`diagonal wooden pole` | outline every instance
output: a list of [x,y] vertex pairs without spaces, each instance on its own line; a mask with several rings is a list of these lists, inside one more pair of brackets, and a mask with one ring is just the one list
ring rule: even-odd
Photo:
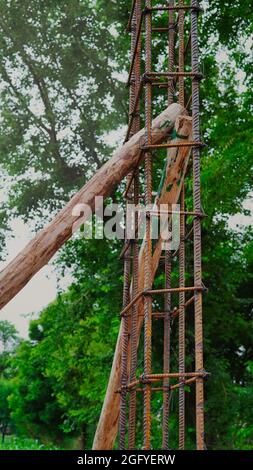
[[[87,219],[95,207],[95,200],[96,196],[100,196],[107,197],[111,195],[114,189],[128,173],[136,167],[140,159],[145,131],[142,129],[118,150],[114,154],[111,158],[69,202],[41,232],[32,240],[28,244],[7,266],[0,274],[0,308],[4,307],[29,281],[52,257],[59,249],[72,235],[74,229],[79,227],[78,220],[85,221],[86,218],[75,212],[76,205],[85,204],[90,210],[86,216]],[[178,104],[172,104],[153,120],[152,127],[153,142],[157,144],[161,143],[168,135],[172,130],[175,124],[177,117],[186,113],[183,107]]]

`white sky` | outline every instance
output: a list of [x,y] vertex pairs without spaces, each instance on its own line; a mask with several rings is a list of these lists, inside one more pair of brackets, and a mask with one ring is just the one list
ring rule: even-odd
[[[36,314],[56,297],[57,291],[57,283],[56,274],[50,264],[44,267],[23,289],[20,293],[1,310],[0,315],[0,320],[5,319],[15,324],[15,326],[22,337],[27,337],[28,329],[28,324],[31,317],[32,313]],[[20,219],[16,219],[11,225],[13,230],[14,238],[8,239],[7,246],[8,255],[6,258],[5,262],[0,262],[0,270],[2,270],[25,246],[34,235],[27,224],[24,224]]]

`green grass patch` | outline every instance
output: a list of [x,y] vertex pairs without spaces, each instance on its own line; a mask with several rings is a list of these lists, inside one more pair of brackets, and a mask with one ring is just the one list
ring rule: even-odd
[[40,443],[37,439],[33,439],[24,437],[10,436],[6,436],[4,443],[0,442],[0,450],[60,450],[59,448],[51,444],[44,444]]

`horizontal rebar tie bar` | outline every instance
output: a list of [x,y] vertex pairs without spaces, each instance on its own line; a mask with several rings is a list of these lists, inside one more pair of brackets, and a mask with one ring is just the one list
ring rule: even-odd
[[175,214],[180,215],[193,216],[203,218],[207,217],[207,215],[206,214],[202,212],[192,211],[185,211],[165,210],[159,210],[159,208],[156,210],[149,210],[140,208],[139,211],[140,212],[144,212],[148,215],[153,215],[157,216],[162,215],[167,215]]
[[[146,13],[147,14],[153,11],[183,11],[195,11],[202,12],[203,10],[199,5],[193,6],[189,5],[185,5],[163,6],[157,5],[159,6],[149,8],[147,7],[143,10],[142,14]],[[135,7],[136,1],[137,0],[133,0],[131,11],[130,15],[126,30],[131,33],[131,26]]]
[[164,144],[154,144],[145,146],[141,146],[142,151],[143,150],[160,149],[165,148],[163,149],[170,148],[191,147],[205,147],[205,145],[203,142],[199,142],[191,141],[186,142],[174,141],[176,142],[172,142]]
[[[179,313],[179,308],[174,308],[176,309],[166,312],[152,312],[152,316],[157,319],[164,318],[165,315],[169,313],[171,316],[172,317],[171,320],[175,318]],[[194,302],[194,296],[191,296],[185,303],[183,307],[185,308]],[[144,316],[144,314],[138,314],[139,317]],[[131,314],[127,314],[129,315],[123,315],[126,316],[131,316]]]
[[[158,382],[165,379],[172,378],[183,378],[187,377],[191,378],[195,380],[200,377],[203,378],[207,378],[210,374],[210,373],[204,370],[200,371],[189,372],[179,373],[181,372],[170,373],[152,374],[142,375],[137,379],[130,383],[120,387],[120,388],[116,390],[116,393],[121,393],[122,390],[127,391],[131,390],[136,387],[140,384],[145,384],[154,382]],[[182,382],[180,380],[180,386]],[[183,383],[185,382],[183,379]]]
[[141,297],[146,296],[158,294],[173,293],[186,292],[197,291],[206,292],[206,288],[202,286],[193,286],[191,287],[181,287],[177,288],[161,289],[152,289],[144,291],[138,293],[126,307],[121,311],[120,316],[121,317],[125,316],[125,315],[128,311]]
[[155,79],[158,77],[192,77],[196,79],[201,79],[203,78],[203,74],[201,72],[197,72],[189,71],[190,72],[185,71],[182,71],[178,72],[151,72],[143,74],[143,80],[146,81],[150,81]]
[[[204,77],[202,73],[201,72],[185,71],[181,71],[179,72],[146,72],[142,75],[141,80],[145,82],[143,83],[151,82],[153,81],[159,77],[172,77],[176,77],[174,78],[181,77],[190,77],[194,79],[202,80]],[[130,69],[130,70],[128,78],[126,85],[127,87],[131,85],[132,81],[131,77],[132,77],[133,68],[134,64],[134,60]]]
[[[196,380],[196,377],[192,377],[192,378],[186,380],[180,381],[181,382],[173,385],[166,385],[159,387],[151,387],[151,391],[153,392],[166,391],[172,391],[179,388],[182,384],[185,385],[189,385],[193,384]],[[136,388],[136,391],[139,392],[143,392],[144,389],[142,388]]]
[[144,291],[143,290],[143,294],[144,296],[149,295],[161,294],[170,293],[185,292],[198,291],[205,292],[206,290],[206,288],[202,286],[200,287],[194,286],[192,287],[187,287],[171,288],[165,289],[167,288],[159,289],[152,289]]
[[203,10],[199,5],[195,6],[187,5],[163,6],[157,5],[159,6],[149,7],[151,8],[147,7],[142,11],[146,14],[148,14],[153,11],[178,11],[182,10],[189,11],[195,11],[202,12]]

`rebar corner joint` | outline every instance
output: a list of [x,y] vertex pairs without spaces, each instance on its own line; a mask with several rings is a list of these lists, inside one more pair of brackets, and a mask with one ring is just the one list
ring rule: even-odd
[[191,6],[191,9],[192,11],[196,11],[198,13],[203,13],[204,11],[204,10],[200,5],[198,2],[196,5]]
[[142,295],[145,297],[152,297],[152,293],[150,293],[150,289],[145,289],[147,290],[143,290]]
[[143,15],[151,14],[152,12],[152,8],[147,6],[146,5],[142,11]]
[[196,72],[193,77],[193,81],[199,82],[203,80],[204,78],[204,74],[201,72]]
[[210,372],[209,372],[204,369],[200,370],[197,372],[201,373],[201,377],[206,380],[207,380],[210,375],[211,375]]
[[145,84],[150,83],[152,83],[152,76],[151,78],[147,72],[144,72],[141,77],[141,81]]
[[140,375],[139,379],[139,383],[145,385],[149,384],[152,382],[146,378],[145,373],[144,373]]

